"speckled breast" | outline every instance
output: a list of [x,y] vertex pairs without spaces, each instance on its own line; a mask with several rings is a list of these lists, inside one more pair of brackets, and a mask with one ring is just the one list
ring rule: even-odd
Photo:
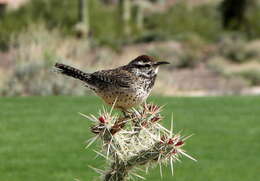
[[112,106],[115,101],[115,108],[126,110],[130,108],[138,105],[145,101],[148,96],[150,92],[149,93],[141,89],[135,90],[123,89],[119,90],[112,90],[100,91],[96,91],[96,94],[100,96],[106,103]]

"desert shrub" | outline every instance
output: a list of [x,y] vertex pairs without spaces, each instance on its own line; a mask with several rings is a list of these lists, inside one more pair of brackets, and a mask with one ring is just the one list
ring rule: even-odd
[[[26,29],[28,25],[35,24],[42,24],[43,21],[49,30],[56,29],[58,28],[63,35],[74,35],[75,25],[77,24],[78,18],[77,10],[78,4],[77,6],[78,1],[71,1],[49,0],[39,0],[35,1],[30,1],[25,5],[17,10],[8,12],[0,21],[0,49],[7,49],[10,42],[11,37],[20,33],[20,31]],[[117,31],[117,25],[116,21],[117,17],[117,10],[113,7],[108,8],[102,5],[99,1],[91,0],[89,4],[90,32],[92,37],[94,38],[97,43],[110,43],[111,39],[116,39]],[[16,20],[19,18],[19,21]]]
[[193,33],[197,34],[207,40],[215,40],[218,36],[221,31],[220,19],[217,13],[216,7],[211,5],[205,5],[196,7],[191,9],[184,3],[178,3],[165,13],[155,14],[146,18],[146,28],[148,29],[166,33],[180,39],[180,38],[185,37],[186,34]]
[[[53,72],[53,67],[55,62],[65,62],[69,63],[73,60],[74,65],[78,64],[79,57],[84,58],[89,49],[86,41],[77,41],[73,39],[64,39],[57,30],[48,31],[42,24],[41,26],[31,26],[26,30],[18,35],[15,40],[11,40],[11,46],[13,62],[13,66],[9,73],[8,77],[0,91],[0,94],[5,95],[46,95],[69,94],[84,94],[86,89],[80,84],[77,81],[66,78]],[[93,64],[89,60],[85,61],[85,65]]]
[[[185,39],[191,33],[195,34],[205,40],[210,41],[216,40],[220,34],[224,32],[221,26],[221,19],[216,5],[210,4],[196,6],[192,8],[183,3],[178,3],[165,12],[157,13],[145,17],[144,27],[144,31],[135,31],[133,20],[133,18],[130,24],[132,32],[130,41],[118,36],[119,32],[118,16],[119,16],[116,5],[110,6],[104,5],[101,1],[89,0],[90,35],[94,43],[98,45],[107,45],[116,49],[127,43],[133,43],[168,40],[173,38],[178,40]],[[8,12],[4,17],[1,17],[0,26],[0,49],[8,49],[10,38],[17,34],[31,24],[38,24],[44,22],[47,26],[48,29],[58,29],[65,35],[75,35],[75,26],[78,20],[78,14],[77,10],[79,1],[42,0],[34,0],[29,2],[17,10]],[[259,6],[255,6],[249,16],[247,29],[239,31],[249,35],[250,38],[255,38],[259,37],[260,27],[260,10]]]
[[194,50],[188,49],[187,49],[184,54],[181,55],[179,61],[177,65],[177,68],[194,68],[200,61],[200,59],[197,52],[192,51]]
[[226,58],[222,56],[216,56],[210,58],[207,63],[208,68],[209,68],[213,71],[220,74],[225,77],[231,79],[235,79],[240,80],[238,79],[244,80],[246,86],[253,86],[260,85],[260,71],[258,63],[256,61],[246,62],[248,63],[235,64]]
[[260,37],[260,20],[259,22],[260,16],[260,4],[258,1],[258,4],[250,9],[250,10],[247,16],[248,16],[248,20],[247,25],[245,30],[247,33],[250,39],[255,39]]
[[219,55],[211,57],[208,60],[207,64],[206,64],[209,69],[214,72],[225,76],[228,74],[229,74],[229,69],[227,72],[227,70],[230,65],[229,65],[230,63],[225,57],[221,56],[217,56]]
[[152,56],[154,57],[158,57],[156,58],[166,60],[171,63],[169,64],[171,65],[167,66],[169,69],[169,66],[173,67],[177,64],[177,60],[179,56],[183,53],[180,47],[180,44],[179,44],[175,42],[172,42],[165,45],[159,45],[152,47],[147,50],[147,54]]
[[237,63],[242,63],[248,61],[248,59],[252,57],[252,54],[246,49],[246,45],[248,42],[242,35],[238,34],[228,34],[222,36],[219,42],[219,51],[218,53],[231,61]]
[[254,70],[246,70],[235,74],[242,77],[248,80],[249,80],[250,84],[254,86],[260,85],[260,71],[256,69]]
[[253,40],[246,43],[246,45],[245,50],[250,58],[255,59],[260,62],[260,40],[256,39],[258,40]]
[[0,93],[5,96],[10,96],[33,95],[48,95],[69,94],[73,94],[80,95],[84,94],[85,90],[74,81],[69,80],[62,77],[52,72],[53,64],[49,63],[45,61],[32,61],[30,62],[17,64],[14,69],[6,83],[5,87],[3,87]]
[[30,26],[19,34],[20,35],[13,38],[11,38],[10,45],[10,49],[15,52],[14,56],[13,58],[15,62],[23,62],[38,61],[42,60],[46,61],[76,59],[77,59],[89,51],[89,46],[88,41],[84,40],[77,40],[73,38],[64,38],[60,33],[59,29],[48,30],[45,25],[34,25]]
[[[39,0],[35,1],[31,1],[22,7],[17,10],[8,12],[1,21],[0,24],[1,28],[0,32],[1,42],[2,46],[7,46],[7,44],[13,34],[17,34],[31,24],[36,24],[40,22],[45,21],[48,28],[53,28],[59,25],[66,33],[70,30],[72,25],[76,22],[77,18],[76,13],[76,6],[75,1],[68,1],[46,0]],[[19,16],[19,22],[17,20]]]
[[169,41],[161,44],[159,43],[149,49],[148,48],[147,54],[151,55],[152,56],[157,57],[160,59],[166,60],[170,62],[171,64],[166,67],[171,68],[194,68],[197,64],[201,62],[202,58],[200,53],[200,49],[193,48],[192,44],[189,43],[191,42],[180,42],[182,43],[175,41]]
[[206,46],[206,42],[203,39],[203,38],[194,33],[187,33],[181,40],[180,42],[183,44],[183,54],[180,55],[179,60],[177,66],[179,68],[192,68],[194,67],[203,61],[205,55],[203,55],[203,51],[207,45]]
[[203,39],[204,38],[195,33],[191,32],[189,33],[183,34],[183,35],[176,38],[175,38],[176,40],[188,45],[192,48],[196,50],[200,50],[204,48],[205,45],[208,45],[208,43]]
[[169,35],[163,32],[149,31],[145,31],[147,32],[144,32],[135,38],[134,43],[148,43],[158,41],[166,41],[170,39],[171,39],[173,38]]

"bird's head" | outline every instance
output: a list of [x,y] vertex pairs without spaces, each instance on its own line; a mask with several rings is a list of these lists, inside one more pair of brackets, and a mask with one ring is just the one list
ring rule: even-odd
[[142,74],[148,76],[153,76],[157,74],[160,65],[169,64],[169,62],[163,61],[159,61],[153,57],[146,55],[142,55],[140,56],[139,56],[130,62],[128,65],[129,66],[137,71],[138,71],[139,74]]

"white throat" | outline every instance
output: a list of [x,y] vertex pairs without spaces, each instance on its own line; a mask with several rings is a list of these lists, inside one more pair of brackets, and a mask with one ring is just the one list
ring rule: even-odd
[[159,73],[158,72],[159,67],[156,67],[155,70],[155,74]]

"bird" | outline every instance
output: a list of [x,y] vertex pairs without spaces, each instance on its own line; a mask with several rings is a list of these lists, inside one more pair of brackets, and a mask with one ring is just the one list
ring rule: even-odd
[[155,83],[159,67],[159,66],[170,63],[166,61],[159,61],[155,58],[151,56],[145,55],[140,55],[131,61],[127,64],[113,69],[103,70],[98,71],[91,73],[87,73],[80,70],[71,66],[60,63],[55,64],[56,71],[64,75],[83,81],[86,86],[92,90],[99,96],[104,100],[104,102],[116,109],[120,109],[123,113],[127,113],[127,109],[128,110],[145,102],[151,91]]

